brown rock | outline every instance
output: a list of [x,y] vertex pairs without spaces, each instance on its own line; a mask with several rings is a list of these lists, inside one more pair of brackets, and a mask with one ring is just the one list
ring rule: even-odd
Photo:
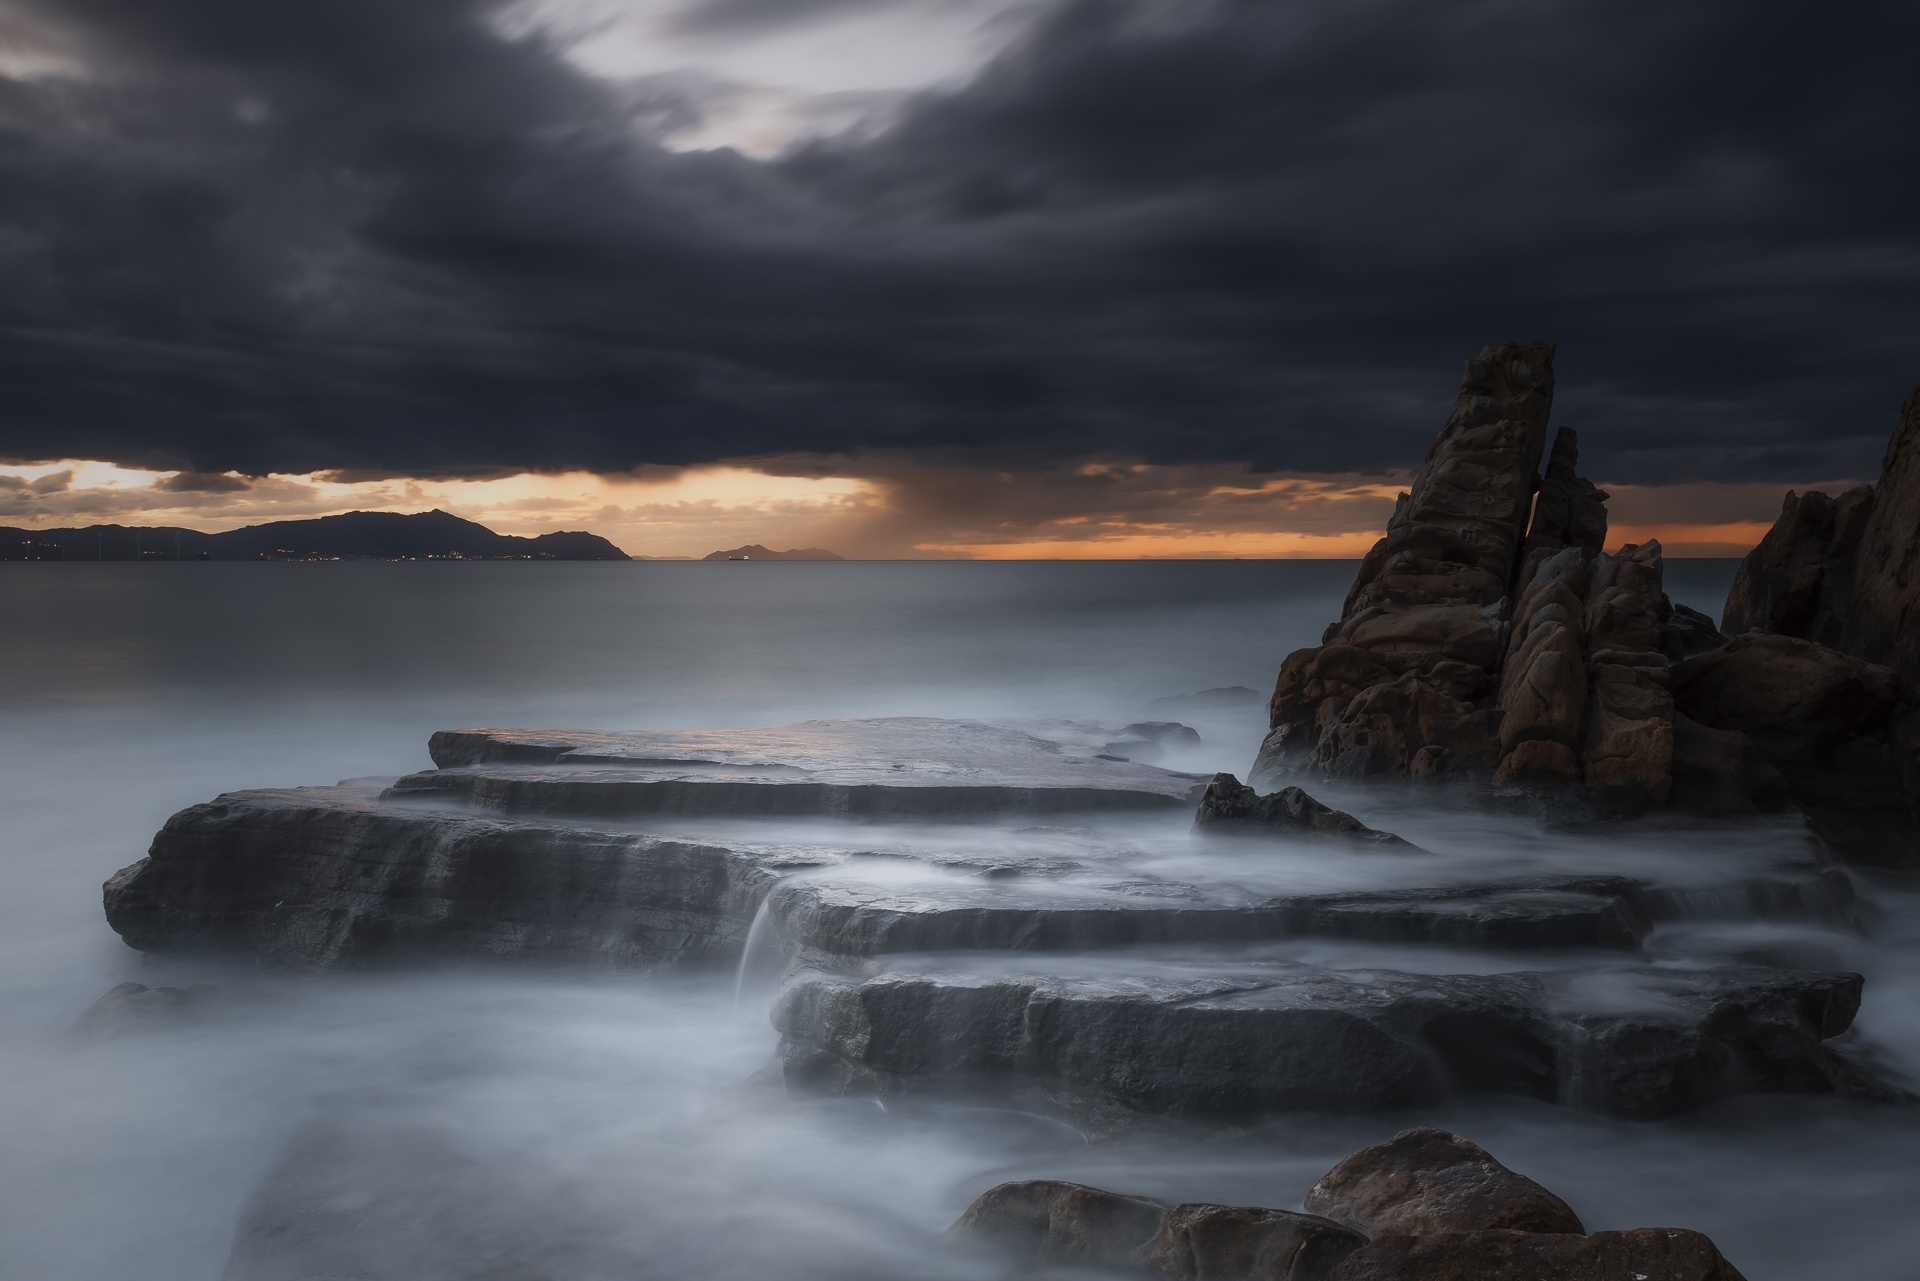
[[1915,752],[1909,728],[1916,713],[1912,690],[1895,671],[1802,639],[1749,631],[1722,648],[1682,663],[1673,670],[1673,692],[1677,710],[1707,728],[1740,732],[1779,775],[1813,827],[1841,855],[1858,861],[1903,866],[1920,862],[1920,831],[1912,809]]
[[1065,1181],[1033,1180],[1000,1184],[979,1196],[948,1231],[950,1239],[992,1245],[1028,1260],[1071,1264],[1118,1265],[1136,1261],[1140,1251],[1158,1232],[1167,1207],[1154,1200],[1117,1194]]
[[1643,1228],[1580,1236],[1509,1231],[1471,1232],[1419,1237],[1383,1235],[1348,1257],[1332,1275],[1332,1281],[1745,1281],[1705,1235],[1685,1229]]
[[1390,776],[1436,778],[1455,772],[1490,773],[1499,758],[1493,711],[1486,697],[1507,647],[1502,603],[1509,597],[1535,488],[1552,393],[1551,344],[1507,344],[1470,360],[1453,412],[1380,540],[1364,560],[1339,619],[1327,629],[1322,649],[1296,652],[1285,661],[1270,707],[1271,731],[1253,771],[1262,783],[1304,767],[1328,777]]
[[1673,809],[1703,817],[1738,817],[1786,809],[1793,803],[1784,778],[1764,758],[1748,737],[1737,731],[1710,728],[1677,711],[1673,718],[1673,788],[1668,801]]
[[1587,596],[1586,630],[1590,649],[1659,654],[1662,650],[1662,612],[1666,600],[1662,588],[1662,551],[1657,539],[1641,545],[1627,544],[1614,554],[1595,559]]
[[1275,1209],[1194,1203],[1179,1205],[1168,1211],[1158,1234],[1143,1252],[1143,1262],[1169,1281],[1324,1281],[1344,1259],[1367,1243],[1365,1237],[1325,1218]]
[[1874,492],[1873,508],[1862,533],[1855,561],[1850,604],[1838,647],[1849,654],[1894,668],[1911,682],[1920,683],[1920,388],[1903,406],[1900,422],[1890,442]]
[[1411,672],[1361,692],[1324,728],[1309,760],[1323,777],[1331,779],[1411,775],[1413,761],[1424,751],[1438,773],[1458,770],[1489,772],[1498,761],[1497,710],[1479,708],[1419,672]]
[[1371,829],[1350,815],[1325,805],[1297,787],[1289,786],[1266,796],[1243,784],[1232,774],[1219,772],[1207,786],[1196,813],[1195,828],[1204,833],[1304,834],[1359,847],[1413,853],[1417,848],[1396,835]]
[[1781,514],[1760,543],[1745,556],[1729,591],[1723,615],[1723,630],[1731,636],[1754,630],[1794,636],[1831,646],[1839,645],[1852,598],[1853,563],[1874,506],[1873,489],[1862,487],[1847,491],[1836,500],[1819,491],[1786,494]]
[[1529,1233],[1583,1233],[1585,1228],[1567,1203],[1537,1183],[1505,1167],[1478,1145],[1443,1130],[1423,1127],[1403,1131],[1386,1143],[1356,1151],[1331,1169],[1306,1196],[1305,1209],[1372,1236],[1387,1234],[1420,1235],[1510,1228]]
[[1532,523],[1524,546],[1529,557],[1537,550],[1551,551],[1566,547],[1582,548],[1591,556],[1603,550],[1608,523],[1605,503],[1608,495],[1588,480],[1577,475],[1577,432],[1564,426],[1557,430],[1545,474],[1534,508]]

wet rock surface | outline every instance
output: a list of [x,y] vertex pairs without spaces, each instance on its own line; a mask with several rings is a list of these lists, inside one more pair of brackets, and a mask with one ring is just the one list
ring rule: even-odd
[[1122,1266],[1137,1263],[1143,1250],[1159,1233],[1168,1208],[1158,1201],[1113,1193],[1079,1184],[1054,1180],[1032,1180],[998,1185],[976,1199],[948,1232],[949,1240],[992,1247],[1020,1259],[1047,1263]]
[[1413,1106],[1463,1091],[1521,1094],[1644,1120],[1675,1115],[1733,1088],[1830,1091],[1836,1088],[1820,1041],[1846,1030],[1859,1003],[1860,976],[1730,967],[1691,971],[1625,967],[1618,970],[1435,975],[1380,969],[1330,970],[1295,962],[1191,953],[1158,961],[1131,956],[1118,965],[1073,960],[1049,967],[956,967],[951,961],[901,962],[874,977],[808,971],[788,982],[774,1006],[788,1079],[799,1087],[884,1094],[928,1090],[1008,1090],[1035,1083],[1069,1106],[1111,1104],[1167,1115],[1240,1115],[1300,1109],[1357,1110]]
[[1419,1128],[1402,1131],[1387,1143],[1358,1151],[1334,1167],[1306,1195],[1304,1208],[1372,1237],[1385,1234],[1408,1236],[1501,1229],[1541,1233],[1585,1233],[1580,1219],[1564,1201],[1534,1181],[1504,1167],[1480,1146],[1441,1129]]
[[103,889],[107,921],[132,946],[150,952],[231,952],[274,966],[301,969],[449,956],[521,958],[632,966],[736,956],[764,888],[799,861],[787,856],[646,836],[390,806],[369,788],[312,788],[234,793],[178,813],[158,833],[147,857],[115,874]]
[[1195,818],[1196,830],[1210,834],[1280,834],[1305,835],[1354,848],[1382,848],[1404,853],[1416,848],[1398,836],[1370,828],[1351,815],[1321,803],[1298,787],[1289,786],[1267,795],[1245,785],[1230,773],[1217,773],[1202,794]]
[[1168,1211],[1156,1237],[1141,1254],[1142,1262],[1167,1281],[1223,1281],[1227,1278],[1246,1278],[1250,1281],[1325,1281],[1342,1261],[1365,1244],[1367,1238],[1325,1218],[1278,1209],[1194,1203],[1178,1205]]
[[1744,1281],[1741,1275],[1704,1234],[1683,1229],[1645,1228],[1580,1236],[1506,1231],[1471,1232],[1430,1236],[1383,1236],[1349,1256],[1332,1275],[1333,1281],[1638,1281]]

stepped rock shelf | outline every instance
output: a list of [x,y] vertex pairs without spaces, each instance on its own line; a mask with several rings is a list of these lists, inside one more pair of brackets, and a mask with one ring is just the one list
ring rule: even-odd
[[[1769,853],[1731,856],[1677,880],[1464,862],[1407,842],[1353,844],[1350,818],[1314,804],[1299,822],[1223,838],[1191,820],[1207,780],[1101,753],[1113,732],[1091,725],[1014,726],[904,718],[695,733],[454,732],[433,737],[437,769],[389,783],[233,793],[174,815],[143,859],[107,883],[107,918],[131,945],[152,953],[238,953],[270,967],[308,970],[426,958],[490,958],[604,966],[733,965],[771,985],[787,1076],[800,1089],[1011,1092],[1082,1114],[1118,1108],[1177,1114],[1415,1105],[1455,1091],[1513,1092],[1633,1116],[1668,1116],[1732,1088],[1860,1091],[1861,1070],[1823,1045],[1848,1027],[1860,995],[1857,975],[1802,967],[1809,955],[1842,954],[1865,920],[1849,877],[1768,828]],[[1779,956],[1717,954],[1698,931],[1708,918],[1773,922]]]

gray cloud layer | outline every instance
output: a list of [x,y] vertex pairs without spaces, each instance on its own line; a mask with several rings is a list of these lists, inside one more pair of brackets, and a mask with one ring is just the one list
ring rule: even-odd
[[[1063,0],[967,87],[920,97],[881,134],[811,143],[768,162],[659,145],[700,103],[660,87],[589,79],[542,38],[503,39],[472,0],[0,0],[0,9],[85,74],[0,81],[0,458],[90,457],[201,473],[336,470],[437,475],[577,467],[605,470],[790,453],[1002,458],[1024,467],[1094,456],[1347,472],[1410,465],[1436,425],[1462,356],[1490,339],[1551,336],[1561,342],[1561,408],[1612,481],[1868,475],[1920,361],[1920,20],[1909,3],[1619,0]],[[758,0],[714,0],[712,27],[755,21]]]

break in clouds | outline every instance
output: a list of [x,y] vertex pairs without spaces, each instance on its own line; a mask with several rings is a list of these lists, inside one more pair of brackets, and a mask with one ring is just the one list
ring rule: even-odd
[[[711,1],[664,13],[658,35],[712,51],[723,73],[661,70],[659,43],[625,72],[606,10],[498,10],[464,0],[0,0],[0,353],[7,388],[0,455],[21,464],[74,457],[191,474],[465,477],[810,457],[850,475],[889,475],[935,463],[1072,476],[1090,460],[1373,475],[1414,465],[1452,396],[1461,359],[1487,341],[1548,336],[1561,342],[1559,418],[1581,427],[1590,471],[1614,485],[1707,480],[1783,484],[1871,475],[1903,395],[1920,374],[1920,107],[1912,7],[1867,1],[1820,8],[1750,0],[1428,4],[1410,0],[1071,0],[1035,6]],[[784,142],[770,150],[714,146],[756,91],[726,50],[861,14],[948,22],[963,7],[984,26],[975,63],[930,61],[927,85],[787,95]]]

